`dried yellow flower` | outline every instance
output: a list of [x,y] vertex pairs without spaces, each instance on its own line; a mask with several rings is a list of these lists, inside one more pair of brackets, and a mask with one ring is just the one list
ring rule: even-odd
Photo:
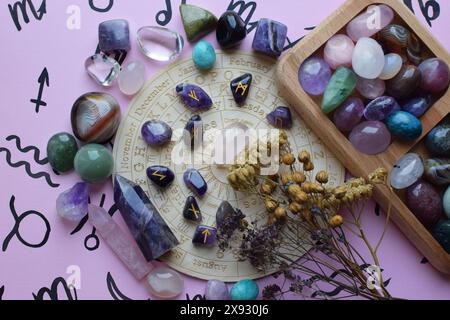
[[289,209],[292,213],[297,214],[301,212],[302,208],[302,207],[299,203],[295,202],[291,202],[289,205]]
[[303,164],[303,170],[307,172],[315,170],[314,169],[314,164],[310,161],[309,161]]
[[301,172],[300,172],[297,171],[292,174],[292,178],[295,183],[301,184],[305,182],[306,180],[306,175]]
[[387,178],[388,174],[387,170],[384,168],[378,168],[378,169],[373,172],[373,173],[369,175],[369,181],[372,183],[385,183]]
[[271,212],[275,211],[278,206],[278,203],[274,200],[269,198],[265,200],[265,206],[268,211]]
[[325,184],[328,183],[329,180],[329,176],[327,172],[322,170],[323,171],[319,171],[316,175],[316,180],[317,182]]
[[285,185],[289,183],[291,180],[292,182],[292,175],[288,173],[283,173],[281,176],[281,181],[283,185]]
[[300,152],[298,156],[298,159],[301,163],[305,163],[310,162],[310,153],[308,151],[304,150]]
[[287,217],[287,213],[285,209],[281,207],[279,207],[275,210],[274,215],[277,220],[282,220],[286,218]]
[[340,215],[335,215],[329,219],[329,223],[332,228],[336,228],[342,226],[344,222],[344,220],[342,216]]
[[272,194],[273,191],[272,187],[268,184],[267,183],[263,183],[261,186],[260,191],[263,194],[268,195]]
[[297,184],[292,184],[288,187],[288,191],[291,196],[293,196],[300,192],[302,192],[302,188]]
[[342,199],[346,195],[347,191],[347,187],[345,186],[340,186],[336,188],[333,191],[334,196],[338,199]]
[[295,160],[295,156],[291,153],[290,153],[283,155],[281,159],[284,164],[286,165],[290,165],[294,164]]
[[293,196],[294,201],[300,203],[304,203],[308,201],[308,196],[305,192],[301,191],[297,193]]

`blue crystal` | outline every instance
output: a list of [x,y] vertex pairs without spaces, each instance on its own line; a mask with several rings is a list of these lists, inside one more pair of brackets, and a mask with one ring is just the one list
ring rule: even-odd
[[393,112],[387,119],[386,125],[392,135],[402,140],[409,141],[413,141],[417,139],[422,135],[423,129],[421,121],[416,117],[408,112],[402,111]]
[[282,106],[278,107],[273,111],[267,115],[267,119],[270,125],[280,129],[288,129],[292,127],[292,115],[290,109],[286,107]]
[[149,179],[155,184],[161,188],[167,188],[174,180],[175,176],[172,170],[167,167],[157,165],[155,166],[148,167],[146,172]]
[[160,257],[165,253],[169,251],[179,244],[177,239],[169,227],[161,216],[144,191],[140,186],[125,178],[116,174],[114,182],[114,199],[118,209],[147,261],[151,261]]
[[198,170],[194,169],[188,169],[184,174],[183,178],[186,185],[189,189],[197,195],[201,197],[202,196],[207,192],[207,184],[206,182]]
[[191,221],[198,222],[202,221],[202,214],[198,204],[196,200],[193,196],[189,196],[186,200],[185,205],[183,211],[183,215],[186,219]]
[[192,243],[195,245],[203,246],[207,247],[211,247],[215,245],[217,234],[217,230],[216,228],[202,225],[197,226],[197,227],[193,237]]

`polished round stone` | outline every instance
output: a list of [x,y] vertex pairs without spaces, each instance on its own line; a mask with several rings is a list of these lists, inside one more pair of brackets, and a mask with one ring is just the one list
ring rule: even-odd
[[450,81],[450,70],[447,64],[442,60],[438,58],[432,58],[424,61],[419,65],[419,69],[422,75],[421,89],[427,92],[437,94],[442,92],[448,88]]
[[162,121],[156,120],[150,120],[143,124],[141,131],[141,134],[144,140],[151,146],[160,146],[170,142],[172,135],[172,130],[170,126],[166,123]]
[[266,117],[267,120],[270,125],[276,128],[283,129],[289,129],[293,126],[292,114],[289,108],[284,106],[280,106],[276,108],[272,111],[273,112],[268,113]]
[[223,282],[218,280],[211,280],[207,282],[205,290],[205,296],[206,300],[214,300],[218,301],[225,300],[229,300],[229,294],[227,285]]
[[363,115],[364,109],[364,105],[361,99],[352,97],[348,99],[334,112],[333,117],[333,121],[336,126],[340,131],[345,132],[350,132],[357,124],[361,122]]
[[439,125],[432,130],[428,135],[425,142],[425,145],[432,154],[436,156],[441,156],[450,157],[450,125]]
[[75,171],[84,181],[92,183],[97,183],[105,181],[112,174],[114,166],[114,161],[111,152],[107,148],[102,145],[96,144],[87,144],[79,150],[75,157],[74,162]]
[[425,175],[428,181],[435,185],[440,186],[445,186],[450,184],[450,159],[444,158],[429,158],[424,162],[425,168]]
[[416,66],[412,65],[404,65],[395,77],[391,79],[386,82],[387,92],[388,95],[400,100],[410,98],[416,91],[419,87],[421,82],[421,72]]
[[389,177],[390,183],[393,188],[398,190],[405,189],[409,187],[415,183],[421,178],[424,173],[424,167],[422,159],[418,154],[413,153],[409,153],[402,157],[394,166],[390,173]]
[[47,144],[47,156],[49,163],[53,169],[61,173],[68,172],[74,168],[74,159],[76,154],[78,150],[78,146],[76,140],[72,135],[68,133],[63,132],[54,135],[50,139]]
[[258,296],[259,292],[259,288],[256,282],[252,280],[246,279],[248,280],[242,280],[238,282],[233,285],[230,291],[230,294],[231,300],[255,300]]
[[411,211],[419,220],[423,224],[428,228],[434,227],[438,222],[442,216],[442,200],[439,193],[435,187],[427,182],[420,180],[408,188],[406,195],[406,203]]
[[129,28],[129,24],[127,20],[121,19],[115,19],[101,22],[98,27],[99,49],[103,52],[112,52],[118,50],[125,51],[129,51],[131,47],[130,43]]
[[450,185],[445,192],[443,198],[443,205],[444,211],[448,219],[450,219]]
[[385,56],[385,64],[383,69],[379,77],[382,80],[389,80],[396,76],[399,72],[401,69],[403,65],[403,61],[402,57],[398,54],[394,53],[390,53],[386,55]]
[[381,153],[386,150],[389,146],[391,142],[391,135],[385,124],[379,121],[365,121],[355,127],[350,134],[349,139],[352,144],[356,149],[365,154],[370,155],[375,155]]
[[408,112],[402,111],[395,111],[388,116],[386,123],[387,126],[392,135],[402,140],[407,141],[413,141],[417,139],[422,135],[423,129],[421,121],[416,117]]
[[229,48],[237,45],[241,43],[245,38],[247,34],[247,30],[246,25],[239,14],[233,11],[226,11],[219,19],[217,25],[216,33],[216,37],[218,42],[222,48]]
[[372,5],[368,7],[366,11],[361,14],[348,23],[346,29],[347,33],[353,41],[357,41],[363,37],[370,37],[372,36],[391,23],[394,17],[394,11],[388,6],[383,4],[381,5]]
[[325,47],[324,52],[324,59],[332,69],[336,69],[340,66],[351,67],[352,63],[352,59],[353,53],[355,46],[352,40],[346,35],[342,34],[338,34],[329,39]]
[[431,96],[421,96],[423,97],[419,97],[413,98],[408,100],[403,104],[402,109],[403,110],[410,113],[419,118],[420,117],[425,114],[426,111],[430,108],[431,104]]
[[362,37],[364,38],[360,38],[356,44],[353,54],[352,60],[352,64],[354,72],[361,77],[367,79],[375,79],[379,77],[384,68],[385,61],[383,49],[378,42],[371,38]]
[[83,95],[76,100],[71,111],[71,119],[72,129],[76,137],[80,140],[87,143],[103,143],[107,142],[113,137],[117,130],[120,123],[121,115],[120,106],[114,97],[108,94],[92,92]]
[[446,220],[444,221],[440,221],[436,226],[433,231],[433,235],[437,241],[441,244],[445,251],[447,251],[450,255],[450,220]]
[[158,298],[163,299],[172,299],[180,295],[184,290],[184,281],[180,274],[174,270],[166,267],[157,267],[150,272],[146,278],[149,290],[151,294]]
[[119,74],[120,70],[120,66],[118,62],[104,53],[101,52],[86,59],[85,64],[85,68],[90,77],[95,80],[98,84],[107,87],[113,85]]
[[332,73],[330,67],[323,58],[315,57],[311,57],[304,61],[299,70],[298,76],[300,84],[305,92],[313,96],[319,96],[323,94],[331,78]]
[[387,96],[382,96],[372,101],[368,104],[364,110],[364,115],[367,120],[381,121],[386,119],[392,112],[400,110],[400,106],[394,98]]
[[118,82],[119,88],[121,92],[127,95],[135,95],[143,86],[145,82],[146,78],[146,69],[143,63],[139,61],[132,61],[123,67],[119,75]]
[[377,78],[378,79],[369,79],[359,78],[357,84],[356,88],[359,93],[364,97],[368,99],[375,99],[381,96],[385,93],[386,88],[385,83],[384,81]]
[[153,60],[164,62],[167,62],[176,59],[182,51],[184,46],[184,41],[181,35],[176,32],[166,28],[158,26],[146,26],[139,29],[137,33],[137,40],[140,51],[147,57]]
[[200,40],[195,46],[192,52],[193,61],[197,68],[201,70],[208,70],[214,67],[216,60],[216,53],[214,48],[210,42],[204,40]]

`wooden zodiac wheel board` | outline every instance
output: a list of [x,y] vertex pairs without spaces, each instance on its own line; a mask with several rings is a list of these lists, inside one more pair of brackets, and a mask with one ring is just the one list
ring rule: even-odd
[[[266,217],[264,205],[257,196],[236,192],[227,184],[227,168],[214,165],[175,165],[170,155],[177,141],[159,149],[150,148],[141,137],[141,127],[147,121],[153,119],[163,120],[174,129],[184,128],[192,114],[177,97],[175,90],[176,85],[180,83],[191,83],[201,86],[213,99],[213,108],[201,114],[205,131],[212,128],[220,130],[234,123],[241,123],[249,128],[262,129],[269,129],[265,115],[278,106],[287,106],[286,102],[280,98],[275,78],[275,60],[258,56],[253,53],[234,52],[229,55],[218,51],[216,64],[213,70],[207,73],[201,73],[194,65],[191,59],[178,62],[169,66],[161,73],[152,79],[132,101],[118,131],[113,153],[116,165],[115,172],[137,183],[146,191],[150,198],[179,240],[180,245],[162,258],[168,265],[181,272],[200,279],[218,279],[229,282],[236,281],[246,278],[260,278],[277,270],[259,272],[247,262],[238,261],[237,251],[229,250],[222,253],[218,247],[208,248],[193,247],[192,240],[196,225],[185,220],[182,213],[186,199],[191,193],[183,183],[183,174],[186,169],[194,167],[200,171],[208,184],[208,193],[198,201],[204,218],[202,224],[215,226],[216,211],[223,200],[227,200],[235,207],[241,209],[249,221]],[[293,129],[288,131],[293,151],[306,149],[313,155],[317,170],[327,170],[330,174],[330,185],[338,184],[344,181],[345,170],[342,166],[315,135],[307,127],[295,113]],[[152,165],[163,165],[172,169],[176,176],[174,183],[166,190],[162,191],[154,186],[146,176],[146,168]],[[230,81],[245,73],[252,73],[253,82],[246,105],[238,107],[234,101],[229,87]]]

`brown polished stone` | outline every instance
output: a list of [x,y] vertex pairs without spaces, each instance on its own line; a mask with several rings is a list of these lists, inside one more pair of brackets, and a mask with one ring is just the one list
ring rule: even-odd
[[398,74],[392,79],[386,82],[388,95],[401,100],[410,97],[414,92],[420,86],[421,80],[421,75],[420,71],[416,66],[412,65],[404,65]]

